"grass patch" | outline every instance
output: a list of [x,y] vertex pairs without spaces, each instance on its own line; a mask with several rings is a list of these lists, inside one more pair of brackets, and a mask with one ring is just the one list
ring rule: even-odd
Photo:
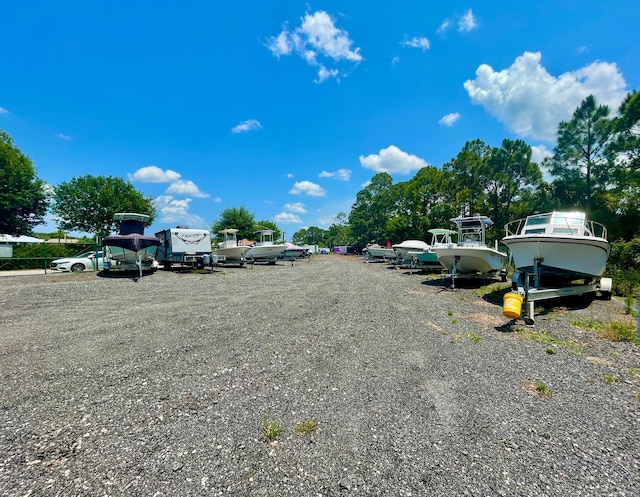
[[554,355],[557,354],[557,350],[553,348],[549,348],[545,349],[545,352],[550,355]]
[[495,282],[481,287],[473,291],[473,293],[493,303],[497,303],[502,304],[503,300],[503,296],[511,289],[510,283],[499,282]]
[[537,395],[542,398],[551,398],[553,394],[553,390],[546,385],[542,382],[530,382],[528,381],[524,383],[523,388],[527,391],[531,392]]
[[472,342],[476,344],[479,343],[482,339],[483,338],[479,335],[475,333],[469,333],[468,332],[467,337]]
[[604,375],[603,377],[607,383],[618,383],[620,382],[620,378],[617,377],[612,375]]
[[278,438],[284,431],[283,425],[276,421],[273,421],[265,417],[263,421],[263,426],[262,433],[263,437],[269,441],[272,441]]
[[630,342],[640,346],[640,341],[637,334],[635,322],[631,321],[610,321],[606,323],[591,318],[585,321],[572,321],[572,325],[580,328],[592,330],[601,338],[611,341],[618,342],[623,341]]
[[[582,352],[582,348],[576,343],[558,339],[545,330],[535,330],[519,327],[513,330],[523,338],[547,345],[550,345],[567,348],[574,353],[578,354]],[[547,347],[546,352],[550,354],[555,352],[549,352],[549,350],[554,350]]]
[[305,421],[301,421],[297,422],[294,428],[295,433],[302,435],[307,435],[313,433],[317,430],[317,425],[318,425],[317,421],[313,420],[307,420]]

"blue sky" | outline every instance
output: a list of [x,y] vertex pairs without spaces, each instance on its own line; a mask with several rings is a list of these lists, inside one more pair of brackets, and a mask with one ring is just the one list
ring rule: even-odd
[[[376,173],[386,171],[397,181],[406,181],[425,165],[441,166],[456,156],[466,141],[478,138],[496,147],[505,139],[525,138],[538,161],[552,150],[558,123],[567,119],[589,93],[615,111],[627,91],[640,88],[640,37],[637,33],[640,1],[404,1],[400,2],[276,1],[43,1],[3,2],[0,35],[3,57],[0,79],[0,128],[11,135],[19,148],[33,160],[38,176],[52,185],[86,174],[119,176],[131,180],[136,189],[154,198],[159,215],[148,233],[181,224],[208,228],[225,208],[245,206],[259,219],[274,220],[287,237],[305,226],[329,227],[341,211],[348,214],[357,194]],[[36,231],[55,230],[54,221]]]

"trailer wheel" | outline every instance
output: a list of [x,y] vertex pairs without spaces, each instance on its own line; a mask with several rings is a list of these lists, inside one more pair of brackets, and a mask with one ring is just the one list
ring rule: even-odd
[[165,261],[164,260],[163,265],[164,270],[171,270],[172,264],[170,261]]

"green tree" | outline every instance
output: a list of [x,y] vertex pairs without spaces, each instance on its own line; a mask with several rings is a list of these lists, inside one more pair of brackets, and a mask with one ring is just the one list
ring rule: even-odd
[[292,237],[293,243],[300,245],[313,245],[324,246],[328,245],[328,235],[327,231],[318,227],[312,226],[308,228],[304,228],[294,233]]
[[532,153],[531,147],[522,140],[513,140],[505,139],[502,143],[502,147],[493,149],[489,160],[483,164],[483,169],[480,175],[487,197],[489,209],[488,213],[494,222],[495,229],[500,237],[503,226],[512,219],[527,215],[535,210],[535,193],[541,190],[543,182],[542,173],[539,166],[531,160]]
[[48,205],[48,200],[43,181],[36,177],[35,169],[30,159],[15,146],[12,139],[7,133],[0,131],[0,233],[15,235],[30,235],[35,226],[43,224]]
[[355,244],[362,247],[371,242],[380,242],[386,240],[386,234],[385,230],[387,222],[395,213],[395,204],[390,192],[392,184],[392,177],[387,173],[379,173],[374,175],[370,183],[362,190],[358,192],[355,202],[349,215],[349,224],[351,228],[351,232]]
[[343,212],[339,212],[334,219],[336,221],[329,227],[326,233],[326,242],[329,247],[334,247],[338,245],[351,245],[352,243],[350,227],[348,225],[348,216]]
[[151,197],[146,196],[134,188],[132,184],[119,177],[86,175],[81,177],[76,177],[67,182],[63,182],[54,188],[54,203],[51,210],[59,217],[58,225],[60,230],[79,231],[94,234],[101,238],[118,229],[118,223],[113,220],[114,214],[120,212],[132,212],[150,215],[150,220],[145,224],[150,225],[156,216],[156,211]]
[[598,105],[594,96],[590,94],[574,112],[571,121],[559,123],[557,144],[554,149],[554,156],[545,160],[555,178],[553,183],[557,194],[565,207],[579,207],[591,212],[593,206],[594,192],[598,191],[602,193],[606,191],[611,172],[607,158],[607,148],[612,136],[611,122],[608,118],[609,110],[606,105]]
[[453,160],[443,166],[444,170],[452,173],[455,178],[452,190],[455,196],[452,200],[458,215],[488,214],[490,203],[487,194],[487,172],[490,168],[489,164],[493,153],[493,148],[486,144],[481,140],[477,139],[465,143],[464,147]]
[[614,187],[610,193],[611,211],[615,213],[607,222],[610,232],[613,237],[629,240],[634,237],[640,237],[640,94],[634,90],[626,96],[619,108],[619,116],[613,119],[614,138],[609,145],[608,153],[610,162],[613,166],[614,174]]
[[222,210],[219,219],[213,222],[211,229],[215,238],[219,241],[221,237],[220,232],[225,229],[231,228],[240,230],[237,234],[237,239],[252,239],[256,230],[255,215],[244,206],[240,207],[231,207]]

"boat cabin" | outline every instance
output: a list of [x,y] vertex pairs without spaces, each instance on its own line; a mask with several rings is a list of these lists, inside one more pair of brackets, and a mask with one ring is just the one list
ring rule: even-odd
[[522,231],[521,235],[544,234],[566,235],[577,236],[594,236],[587,226],[586,215],[582,212],[556,212],[546,213],[527,217],[525,224]]

